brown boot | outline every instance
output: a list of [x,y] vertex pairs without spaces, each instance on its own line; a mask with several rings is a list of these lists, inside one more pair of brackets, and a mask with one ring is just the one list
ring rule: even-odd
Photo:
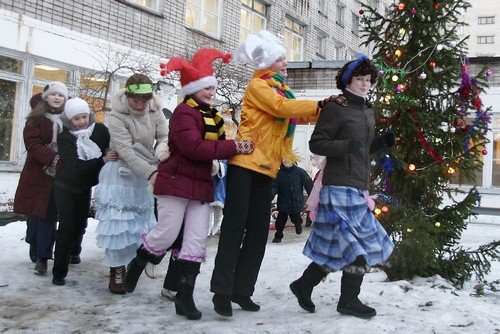
[[121,266],[117,267],[110,267],[110,274],[109,289],[111,293],[116,294],[124,294],[127,292],[126,291],[124,287],[123,280],[126,274],[126,271],[125,266]]

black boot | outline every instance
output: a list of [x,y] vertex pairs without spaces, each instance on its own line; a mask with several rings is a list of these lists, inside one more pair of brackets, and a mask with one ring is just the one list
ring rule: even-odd
[[297,297],[299,305],[305,310],[312,313],[315,312],[315,304],[311,301],[311,296],[313,289],[328,273],[319,265],[313,262],[306,268],[306,269],[301,277],[295,281],[290,284],[290,288],[293,294]]
[[137,251],[137,256],[131,260],[127,267],[127,273],[123,282],[125,290],[130,293],[134,291],[136,287],[138,281],[148,262],[152,261],[148,261],[155,258],[156,256],[150,253],[145,249],[142,244]]
[[214,305],[214,309],[219,315],[227,317],[231,317],[233,315],[231,301],[231,296],[229,295],[217,294],[217,293],[213,295],[212,301]]
[[193,299],[193,294],[196,278],[199,272],[200,263],[191,261],[178,260],[182,270],[179,283],[179,287],[178,291],[176,295],[175,302],[176,313],[179,315],[184,315],[190,320],[197,320],[202,317],[202,313],[197,309]]
[[233,294],[231,297],[231,301],[238,304],[243,310],[248,311],[255,312],[260,310],[260,305],[257,304],[252,301],[250,296],[246,296],[237,294]]
[[342,314],[348,315],[352,315],[357,317],[366,318],[372,317],[376,315],[376,311],[375,309],[365,305],[357,298],[360,292],[360,287],[362,283],[363,279],[363,274],[349,273],[344,270],[341,280],[341,293],[337,307],[337,311]]
[[167,272],[164,280],[163,287],[161,294],[171,300],[175,300],[174,292],[178,292],[180,279],[182,272],[182,260],[176,260],[171,254],[170,258]]

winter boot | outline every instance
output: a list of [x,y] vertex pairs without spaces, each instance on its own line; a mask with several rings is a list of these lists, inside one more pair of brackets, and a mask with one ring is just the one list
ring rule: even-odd
[[163,256],[157,256],[149,252],[141,245],[137,250],[137,256],[131,260],[127,267],[127,275],[125,276],[124,283],[125,290],[130,293],[134,291],[138,282],[138,281],[148,262],[150,262],[156,265],[160,263]]
[[176,260],[171,254],[170,258],[167,272],[164,280],[162,292],[161,291],[162,296],[166,297],[171,300],[175,300],[174,292],[177,292],[179,287],[180,277],[182,273],[182,260]]
[[214,309],[219,315],[227,317],[231,317],[233,314],[231,302],[231,296],[229,295],[217,294],[217,293],[213,295],[212,301],[214,305]]
[[126,271],[125,266],[121,266],[117,267],[110,267],[110,275],[109,286],[108,286],[111,293],[116,294],[125,294],[126,292],[123,282],[123,280],[126,275]]
[[234,293],[231,297],[231,301],[238,304],[243,310],[248,311],[255,312],[260,310],[260,305],[257,304],[252,301],[250,296],[239,295]]
[[341,293],[337,307],[337,311],[342,314],[351,315],[362,318],[367,318],[372,317],[376,315],[376,311],[375,309],[365,305],[357,298],[360,292],[360,287],[362,283],[364,274],[356,273],[350,273],[344,270],[341,280]]
[[315,312],[315,305],[311,299],[311,295],[314,287],[319,284],[322,279],[327,276],[328,272],[324,270],[321,266],[313,262],[306,268],[306,269],[301,277],[295,281],[290,284],[290,288],[293,294],[297,297],[299,305],[305,310],[312,313]]
[[72,246],[70,257],[70,263],[73,264],[77,264],[81,263],[81,259],[80,255],[82,250],[83,234],[77,237]]
[[179,260],[182,271],[182,273],[180,277],[178,293],[176,294],[175,303],[176,313],[179,315],[184,315],[190,320],[197,320],[202,317],[202,313],[197,309],[193,299],[193,294],[196,278],[199,272],[200,263],[198,262]]

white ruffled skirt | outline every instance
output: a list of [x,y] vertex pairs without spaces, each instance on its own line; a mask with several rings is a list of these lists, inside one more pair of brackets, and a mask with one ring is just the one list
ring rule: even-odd
[[126,265],[136,256],[136,251],[142,243],[141,235],[150,231],[156,223],[156,219],[154,215],[154,198],[148,188],[149,182],[132,171],[129,175],[123,176],[118,173],[119,163],[113,161],[105,164],[99,173],[99,183],[94,190],[94,198],[96,205],[96,213],[95,217],[99,222],[96,229],[97,239],[97,246],[106,250],[103,262],[105,266],[114,267]]

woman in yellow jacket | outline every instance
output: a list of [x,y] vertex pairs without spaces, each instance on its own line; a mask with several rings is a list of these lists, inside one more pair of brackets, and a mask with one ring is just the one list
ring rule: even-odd
[[298,160],[292,149],[294,131],[296,124],[316,121],[324,101],[295,100],[292,91],[283,83],[287,73],[287,63],[285,59],[285,50],[275,36],[267,31],[262,31],[257,35],[252,35],[234,52],[234,61],[241,63],[251,63],[256,69],[247,87],[243,100],[241,121],[238,130],[237,138],[252,141],[255,145],[254,153],[246,155],[238,154],[228,160],[226,187],[227,192],[221,231],[211,284],[215,312],[223,316],[232,316],[232,302],[237,303],[244,311],[258,311],[261,307],[251,300],[267,243],[269,226],[269,216],[272,197],[271,180],[275,178],[282,160],[293,162]]

